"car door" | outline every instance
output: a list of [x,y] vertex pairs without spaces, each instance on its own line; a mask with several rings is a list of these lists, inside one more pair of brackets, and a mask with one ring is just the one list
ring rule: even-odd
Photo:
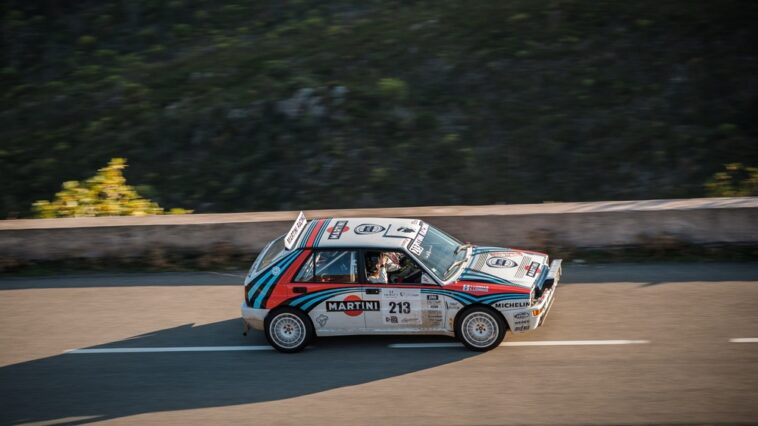
[[296,297],[293,301],[293,306],[308,312],[318,335],[360,334],[365,332],[366,322],[364,312],[379,308],[377,303],[366,302],[363,297],[363,287],[359,285],[358,268],[358,252],[354,250],[314,250],[303,265],[290,286],[292,294]]
[[[380,253],[388,254],[395,259],[399,259],[402,264],[400,269],[388,273],[388,283],[378,283],[365,282],[365,300],[379,302],[379,311],[366,312],[366,328],[369,333],[386,334],[409,333],[422,330],[440,330],[444,327],[446,311],[441,296],[424,291],[440,287],[436,283],[422,282],[431,280],[422,279],[424,272],[413,259],[401,252],[387,250]],[[364,250],[362,257],[366,266],[366,277],[370,277],[372,273],[371,265],[378,256],[380,251]]]

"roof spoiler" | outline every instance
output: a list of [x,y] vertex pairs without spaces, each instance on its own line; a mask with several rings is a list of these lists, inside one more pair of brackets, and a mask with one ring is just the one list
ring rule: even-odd
[[290,229],[285,238],[285,247],[287,250],[291,250],[297,241],[305,226],[307,221],[303,212],[301,211],[298,216],[293,225]]

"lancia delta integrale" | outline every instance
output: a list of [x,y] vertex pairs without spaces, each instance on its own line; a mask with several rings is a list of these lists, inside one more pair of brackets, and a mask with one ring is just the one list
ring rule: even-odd
[[486,351],[498,346],[508,332],[521,333],[537,328],[544,322],[554,300],[556,288],[561,274],[561,259],[549,263],[547,254],[532,251],[465,244],[437,228],[420,220],[380,218],[327,218],[308,221],[301,212],[289,232],[269,243],[256,259],[244,281],[244,301],[241,307],[245,328],[263,330],[269,343],[280,352],[296,352],[301,350],[316,336],[399,334],[440,335],[454,336],[471,350]]

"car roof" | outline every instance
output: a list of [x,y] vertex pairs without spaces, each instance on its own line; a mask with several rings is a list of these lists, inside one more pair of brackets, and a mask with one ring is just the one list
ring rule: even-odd
[[398,218],[378,218],[362,217],[360,218],[336,218],[314,219],[307,223],[298,240],[296,247],[301,248],[394,248],[402,249],[407,246],[411,239],[415,238],[421,227],[422,222],[416,219]]

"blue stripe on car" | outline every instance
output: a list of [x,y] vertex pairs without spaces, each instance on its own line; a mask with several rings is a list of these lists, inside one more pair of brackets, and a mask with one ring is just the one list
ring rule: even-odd
[[[298,256],[301,252],[296,251],[276,263],[280,270],[279,274],[275,275],[272,274],[273,268],[266,273],[267,277],[256,283],[256,286],[248,293],[250,298],[252,296],[251,292],[254,293],[254,289],[262,289],[259,293],[253,304],[253,308],[261,308],[262,301],[267,293],[278,279],[287,269]],[[265,279],[266,283],[261,286],[261,285]]]

